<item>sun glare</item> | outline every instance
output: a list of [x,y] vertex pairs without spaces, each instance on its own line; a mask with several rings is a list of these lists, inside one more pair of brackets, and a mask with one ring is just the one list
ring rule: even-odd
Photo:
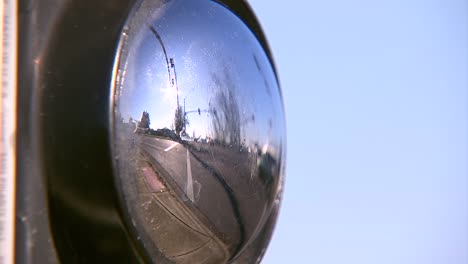
[[172,86],[168,83],[165,87],[161,88],[160,90],[163,96],[163,101],[166,102],[172,106],[172,105],[176,105],[177,99],[177,92],[176,87]]

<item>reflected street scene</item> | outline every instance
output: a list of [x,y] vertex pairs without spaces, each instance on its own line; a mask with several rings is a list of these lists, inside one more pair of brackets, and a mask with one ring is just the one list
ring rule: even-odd
[[123,212],[128,225],[138,236],[134,238],[138,247],[148,258],[160,263],[258,263],[268,243],[275,221],[282,188],[286,143],[284,114],[280,88],[270,59],[255,35],[241,19],[223,5],[214,1],[202,0],[184,1],[142,1],[135,8],[122,33],[115,69],[112,112],[113,154],[116,180]]

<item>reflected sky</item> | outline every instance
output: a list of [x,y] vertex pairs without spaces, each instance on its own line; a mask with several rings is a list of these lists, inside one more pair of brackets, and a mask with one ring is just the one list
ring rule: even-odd
[[249,144],[258,143],[262,146],[268,144],[274,139],[275,146],[284,132],[281,126],[284,122],[278,85],[268,58],[253,34],[236,16],[222,6],[209,1],[171,1],[164,6],[165,11],[156,19],[138,32],[125,60],[126,70],[122,84],[120,107],[122,117],[126,122],[129,118],[140,120],[143,111],[150,112],[150,129],[173,128],[174,112],[177,106],[177,88],[172,86],[168,74],[166,61],[161,44],[148,27],[152,26],[160,35],[166,49],[168,58],[173,58],[177,77],[179,104],[185,108],[189,122],[185,132],[191,137],[213,137],[213,114],[210,109],[215,103],[217,94],[227,88],[239,106],[241,132],[241,141]]

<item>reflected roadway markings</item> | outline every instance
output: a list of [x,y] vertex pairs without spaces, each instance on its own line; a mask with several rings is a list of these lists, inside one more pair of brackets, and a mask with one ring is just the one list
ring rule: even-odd
[[170,150],[175,147],[178,143],[174,142],[172,145],[165,149],[163,150],[166,152]]
[[160,181],[158,176],[157,176],[155,171],[149,166],[146,166],[142,168],[141,169],[143,176],[143,178],[151,192],[162,192],[165,188],[165,184]]
[[191,170],[190,157],[189,151],[187,148],[187,188],[186,193],[189,199],[193,202],[194,202],[193,184],[192,179],[192,174]]

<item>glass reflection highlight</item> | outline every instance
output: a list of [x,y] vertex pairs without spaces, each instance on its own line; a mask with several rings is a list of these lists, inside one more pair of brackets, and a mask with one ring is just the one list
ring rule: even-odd
[[150,258],[178,263],[224,263],[243,258],[257,259],[262,254],[271,234],[281,189],[285,142],[283,106],[279,87],[270,60],[256,37],[238,17],[225,7],[215,2],[203,0],[193,1],[174,0],[170,1],[142,1],[134,11],[123,32],[116,67],[113,101],[113,131],[116,180],[120,192],[123,210],[129,224],[138,235],[137,239]]

